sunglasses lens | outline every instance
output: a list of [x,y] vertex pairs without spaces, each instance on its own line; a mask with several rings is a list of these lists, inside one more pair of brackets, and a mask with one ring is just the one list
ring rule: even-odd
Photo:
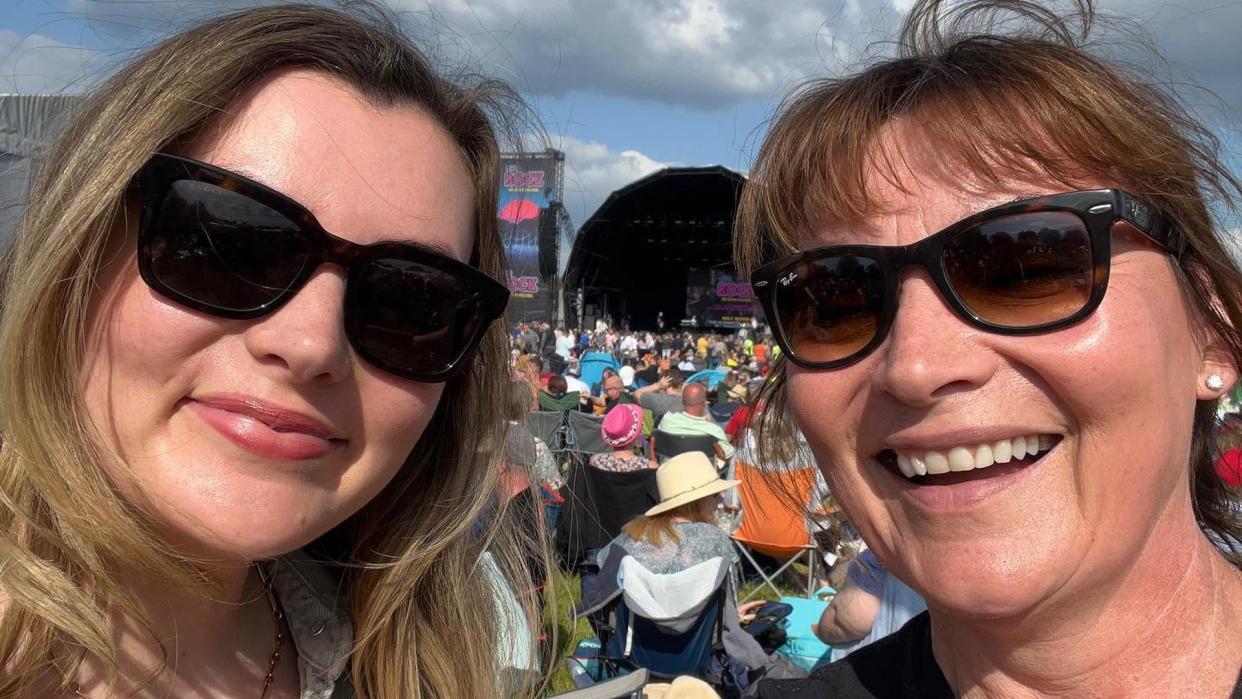
[[1094,262],[1089,233],[1082,219],[1070,212],[1053,211],[1017,214],[988,221],[956,236],[946,246],[944,253],[945,271],[956,294],[969,310],[986,322],[1015,329],[1035,327],[1069,318],[1086,306],[1092,293]]
[[811,363],[825,363],[845,360],[860,352],[875,338],[884,301],[884,284],[882,268],[876,260],[866,257],[842,254],[801,263],[786,271],[775,284],[774,307],[791,352],[800,360]]
[[279,298],[297,279],[309,256],[309,244],[296,225],[282,214],[250,198],[205,182],[180,179],[172,183],[146,230],[150,272],[166,289],[190,300],[224,312],[247,312],[259,309]]
[[347,332],[359,353],[370,362],[387,371],[409,377],[443,372],[457,362],[477,332],[484,313],[479,296],[468,279],[415,261],[383,257],[351,271],[346,302]]

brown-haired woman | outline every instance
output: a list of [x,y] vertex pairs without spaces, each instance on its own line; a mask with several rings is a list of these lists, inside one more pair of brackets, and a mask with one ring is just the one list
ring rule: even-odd
[[790,415],[805,434],[838,503],[885,566],[925,598],[929,609],[891,637],[823,670],[803,685],[772,683],[763,696],[1238,696],[1242,649],[1242,548],[1236,500],[1213,471],[1213,423],[1217,400],[1235,384],[1242,359],[1242,273],[1225,249],[1206,202],[1238,202],[1241,186],[1219,161],[1215,141],[1174,99],[1084,49],[1094,12],[1087,2],[1070,18],[1058,18],[1037,2],[916,2],[901,33],[898,55],[849,77],[815,82],[787,101],[766,138],[742,201],[736,248],[738,267],[751,274],[785,358],[768,386],[759,444],[786,442]]
[[[5,267],[0,342],[0,559],[0,697],[492,697],[529,688],[498,686],[496,587],[479,574],[481,554],[515,591],[533,589],[502,515],[471,531],[497,488],[507,345],[500,317],[507,297],[495,216],[499,147],[492,117],[508,93],[494,85],[458,86],[441,78],[380,10],[349,14],[306,5],[267,7],[222,17],[172,37],[129,64],[90,96],[48,159]],[[316,550],[346,564],[332,567],[298,551],[320,538]]]

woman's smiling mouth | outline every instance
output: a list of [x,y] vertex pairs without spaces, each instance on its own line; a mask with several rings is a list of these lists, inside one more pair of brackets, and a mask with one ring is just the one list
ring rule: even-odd
[[899,449],[887,448],[876,454],[873,460],[906,486],[901,489],[925,504],[938,509],[944,506],[957,507],[975,503],[1005,488],[1026,472],[1062,441],[1063,435],[1052,433],[1032,433],[999,439],[993,439],[931,449],[905,448]]

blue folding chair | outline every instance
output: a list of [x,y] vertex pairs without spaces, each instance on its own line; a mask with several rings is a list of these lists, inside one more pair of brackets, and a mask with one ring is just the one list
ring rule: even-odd
[[710,664],[716,650],[723,648],[723,597],[725,587],[722,585],[688,631],[680,634],[669,633],[654,622],[632,612],[625,603],[624,597],[617,597],[609,616],[616,621],[611,633],[601,632],[601,660],[606,664],[612,664],[617,672],[644,667],[653,677],[670,679],[682,675],[699,676]]

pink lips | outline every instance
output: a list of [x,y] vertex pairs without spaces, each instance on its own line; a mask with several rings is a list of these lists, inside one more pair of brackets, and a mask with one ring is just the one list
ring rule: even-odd
[[253,397],[234,395],[218,395],[186,398],[185,406],[218,432],[239,447],[260,457],[291,461],[312,459],[324,456],[337,444],[344,441],[335,437],[332,428],[318,419]]

